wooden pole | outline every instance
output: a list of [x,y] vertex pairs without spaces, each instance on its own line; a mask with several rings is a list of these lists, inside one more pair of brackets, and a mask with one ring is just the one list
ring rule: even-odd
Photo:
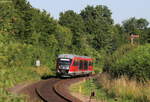
[[134,38],[131,37],[131,45],[135,44],[134,43]]

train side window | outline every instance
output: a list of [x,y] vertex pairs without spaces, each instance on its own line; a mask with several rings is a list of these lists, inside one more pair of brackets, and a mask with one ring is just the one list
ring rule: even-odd
[[83,62],[84,61],[80,60],[79,68],[80,70],[83,69]]
[[93,62],[91,60],[91,66],[93,66]]
[[89,69],[89,61],[87,61],[87,66]]
[[89,61],[89,66],[91,66],[91,61]]
[[73,66],[76,66],[77,61],[75,60],[74,59]]
[[93,62],[91,61],[89,61],[89,66],[93,66]]
[[84,61],[84,68],[85,70],[88,69],[88,61]]
[[93,66],[93,62],[91,60],[91,65],[89,66]]
[[79,60],[76,61],[76,66],[79,66]]
[[74,60],[73,66],[78,66],[79,62],[78,60]]

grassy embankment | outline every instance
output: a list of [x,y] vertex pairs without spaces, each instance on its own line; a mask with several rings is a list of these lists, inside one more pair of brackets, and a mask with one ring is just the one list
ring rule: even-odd
[[112,97],[113,98],[114,98],[120,102],[148,102],[150,101],[150,86],[149,82],[143,83],[145,84],[136,81],[134,80],[130,80],[125,76],[122,77],[117,79],[111,79],[109,75],[105,74],[104,74],[100,76],[97,81],[97,85],[104,90],[107,94],[108,95]]
[[20,96],[13,94],[11,94],[11,93],[7,91],[7,89],[12,87],[16,85],[16,84],[23,83],[31,83],[35,81],[40,80],[42,76],[46,75],[50,74],[48,75],[53,74],[47,69],[49,68],[43,67],[37,68],[31,67],[33,68],[19,68],[15,67],[17,68],[0,68],[0,102],[26,102],[26,99],[24,95],[20,95]]
[[78,93],[84,95],[86,99],[88,96],[89,100],[92,92],[96,93],[95,94],[95,96],[90,98],[97,100],[95,101],[102,101],[103,100],[105,102],[106,100],[110,102],[116,102],[112,100],[114,99],[106,95],[108,94],[98,86],[97,85],[96,83],[95,85],[96,80],[90,79],[92,80],[88,80],[84,81],[71,85],[69,89],[70,89],[71,93]]
[[[49,65],[55,65],[51,63],[53,61],[49,61],[49,56],[52,56],[47,54],[48,52],[47,50],[43,48],[38,48],[42,50],[37,50],[37,47],[29,44],[23,44],[17,41],[11,42],[11,40],[9,40],[11,43],[6,42],[8,41],[9,36],[4,35],[6,36],[1,35],[0,38],[0,78],[0,102],[26,102],[25,97],[21,97],[17,95],[12,94],[6,91],[7,89],[12,87],[16,85],[16,84],[33,82],[39,80],[43,77],[47,75],[51,75],[52,74],[51,69],[54,67]],[[40,52],[40,59],[42,66],[43,67],[38,68],[34,67],[35,62],[36,58],[38,52]],[[46,66],[48,67],[45,67]]]
[[72,92],[76,92],[90,97],[90,93],[95,90],[96,96],[92,98],[96,98],[96,100],[102,100],[104,102],[138,102],[150,102],[150,86],[149,82],[145,83],[146,84],[139,83],[134,80],[130,80],[126,77],[122,77],[117,79],[114,79],[110,78],[110,76],[106,74],[102,74],[102,75],[97,78],[98,79],[92,80],[88,80],[84,82],[75,84],[70,87],[70,89]]

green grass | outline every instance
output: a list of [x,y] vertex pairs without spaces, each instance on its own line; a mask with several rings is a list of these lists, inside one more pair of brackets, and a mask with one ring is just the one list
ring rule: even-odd
[[145,84],[141,83],[137,82],[137,81],[132,79],[132,80],[130,79],[126,76],[121,76],[123,77],[113,79],[109,74],[101,74],[97,79],[96,81],[95,79],[95,84],[102,90],[106,93],[106,95],[110,97],[115,99],[118,102],[150,102],[150,93],[149,95],[150,89],[150,84],[149,84],[150,82],[144,83]]
[[1,93],[0,98],[0,102],[27,102],[25,98],[25,96],[21,96],[20,94],[20,96],[12,94],[8,92],[4,89],[0,88],[0,95]]
[[[6,68],[2,67],[4,68],[0,68],[0,102],[26,102],[26,100],[25,96],[21,96],[20,94],[20,96],[12,94],[6,91],[7,89],[12,87],[20,83],[27,83],[31,82],[30,83],[41,79],[41,77],[45,75],[46,73],[46,76],[50,72],[47,67],[41,68],[43,67],[39,68],[33,68],[35,67],[27,68],[20,68],[16,67],[10,68]],[[39,71],[40,70],[42,71]]]
[[[109,102],[135,102],[134,100],[121,97],[116,97],[115,94],[112,93],[111,95],[110,93],[108,94],[106,90],[98,86],[100,85],[97,84],[97,80],[93,79],[95,80],[88,80],[84,82],[85,81],[71,85],[70,90],[72,92],[83,94],[83,95],[88,96],[90,97],[91,93],[92,92],[94,91],[95,92],[95,96],[92,98],[94,98],[98,101]],[[143,100],[142,102],[144,102]]]
[[96,85],[94,82],[94,80],[87,80],[84,82],[85,81],[71,85],[70,90],[71,92],[80,93],[86,96],[89,96],[90,97],[92,91],[93,93],[94,91],[95,95],[93,98],[97,100],[101,100],[106,101],[104,100],[109,100],[109,102],[116,102],[112,100],[114,99],[112,99],[107,97],[106,93],[98,87]]

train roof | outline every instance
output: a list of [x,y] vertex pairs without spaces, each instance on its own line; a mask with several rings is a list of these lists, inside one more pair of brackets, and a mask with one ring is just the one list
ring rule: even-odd
[[88,58],[92,58],[87,56],[82,56],[71,54],[61,54],[57,56],[59,57],[57,58],[70,58],[71,59],[75,57]]

